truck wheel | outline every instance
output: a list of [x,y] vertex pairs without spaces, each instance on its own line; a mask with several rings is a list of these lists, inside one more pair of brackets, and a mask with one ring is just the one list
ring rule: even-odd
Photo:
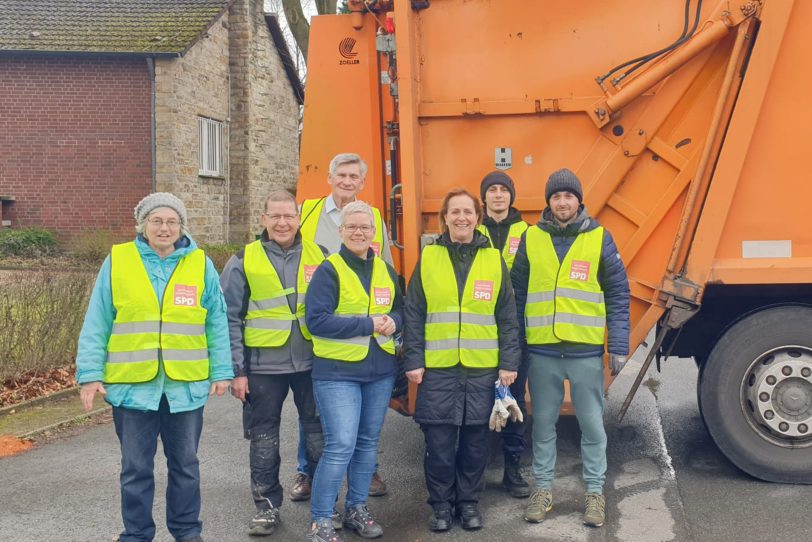
[[720,450],[738,467],[754,477],[773,482],[812,484],[812,307],[786,306],[763,310],[746,317],[732,326],[715,345],[701,372],[699,391],[701,412],[707,428]]

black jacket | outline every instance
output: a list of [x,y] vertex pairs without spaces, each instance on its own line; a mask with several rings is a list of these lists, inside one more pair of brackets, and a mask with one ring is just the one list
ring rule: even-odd
[[[415,422],[430,424],[473,425],[487,423],[494,401],[494,383],[497,377],[497,369],[471,369],[458,364],[452,368],[426,370],[418,392],[414,415]],[[424,327],[426,318],[426,300],[420,274],[421,262],[418,262],[410,281],[406,297],[404,335],[404,366],[406,371],[425,367],[424,349],[425,345]],[[521,360],[515,302],[507,268],[502,261],[502,282],[496,304],[496,318],[499,340],[499,369],[516,371]],[[488,239],[479,232],[475,232],[473,241],[468,244],[452,243],[446,233],[439,237],[436,244],[447,247],[454,269],[458,295],[461,297],[470,268],[478,250],[489,247]]]
[[519,211],[513,207],[510,207],[507,217],[499,223],[485,213],[482,224],[486,227],[494,248],[498,249],[501,253],[508,238],[508,233],[512,225],[522,221],[522,217]]

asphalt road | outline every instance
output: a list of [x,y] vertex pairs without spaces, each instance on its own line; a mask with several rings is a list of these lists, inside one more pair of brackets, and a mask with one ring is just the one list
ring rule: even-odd
[[[385,541],[414,541],[571,540],[678,541],[808,540],[808,508],[812,498],[812,486],[773,485],[754,480],[729,463],[717,450],[699,418],[695,396],[696,371],[690,359],[666,361],[662,375],[652,372],[622,423],[616,422],[616,414],[639,366],[633,361],[610,389],[606,419],[609,437],[609,469],[606,486],[608,519],[605,528],[591,530],[581,525],[582,497],[577,423],[571,418],[562,419],[559,426],[559,451],[553,513],[543,524],[531,525],[520,519],[524,501],[512,499],[500,488],[502,460],[496,439],[486,476],[487,486],[482,502],[486,528],[472,534],[457,527],[447,534],[430,534],[425,527],[428,515],[422,471],[423,440],[416,423],[391,411],[383,432],[380,455],[381,472],[390,487],[390,495],[369,502],[385,529]],[[118,494],[118,443],[111,425],[104,425],[12,458],[0,459],[0,541],[68,541],[113,540],[120,529]],[[254,508],[248,487],[248,444],[241,437],[239,404],[232,398],[216,398],[208,404],[200,452],[202,477],[204,536],[208,541],[251,541],[244,531]],[[283,525],[269,540],[302,541],[309,518],[309,504],[285,502],[282,508]],[[282,480],[291,482],[297,436],[292,401],[288,401],[284,418]],[[159,541],[172,541],[163,524],[165,470],[158,452],[155,513]],[[525,455],[525,472],[529,474],[530,452]],[[354,535],[346,535],[348,541],[362,540]]]

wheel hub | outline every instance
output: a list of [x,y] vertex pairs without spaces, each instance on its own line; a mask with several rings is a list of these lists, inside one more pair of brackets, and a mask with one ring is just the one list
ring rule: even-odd
[[751,367],[746,396],[757,422],[775,435],[785,439],[806,439],[812,435],[812,354],[804,349],[787,348],[763,357]]

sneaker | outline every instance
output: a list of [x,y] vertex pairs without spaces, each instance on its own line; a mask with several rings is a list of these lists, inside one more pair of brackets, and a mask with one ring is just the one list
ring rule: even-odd
[[331,518],[332,525],[335,530],[339,530],[343,529],[343,524],[342,517],[339,511],[335,507],[334,509]]
[[383,529],[368,510],[366,504],[360,504],[346,511],[343,523],[346,528],[356,531],[357,534],[363,538],[377,538],[383,535]]
[[292,501],[304,501],[309,499],[311,495],[312,485],[312,480],[306,473],[297,472],[294,478],[294,482],[290,492],[290,497]]
[[456,505],[456,513],[460,520],[462,528],[466,530],[476,530],[482,528],[482,517],[479,508],[478,503],[472,502],[467,502]]
[[583,523],[588,526],[593,527],[599,527],[603,526],[605,519],[605,499],[602,494],[592,493],[585,493],[585,512],[583,518]]
[[336,533],[331,520],[327,519],[328,520],[320,520],[312,525],[307,534],[306,542],[344,542],[342,538]]
[[520,454],[505,454],[504,463],[504,472],[502,484],[512,497],[517,498],[527,498],[530,494],[530,486],[524,479],[520,471]]
[[256,536],[267,536],[272,534],[281,521],[279,509],[271,507],[270,509],[258,510],[249,523],[249,535]]
[[442,507],[434,508],[429,521],[429,530],[436,532],[442,532],[450,530],[453,524],[453,521],[450,507]]
[[388,491],[386,484],[381,478],[377,471],[373,475],[370,483],[369,492],[369,496],[377,497],[386,495]]
[[530,500],[525,509],[524,518],[527,521],[531,523],[539,523],[545,520],[547,513],[552,510],[552,495],[550,491],[541,489],[536,491],[530,496]]

